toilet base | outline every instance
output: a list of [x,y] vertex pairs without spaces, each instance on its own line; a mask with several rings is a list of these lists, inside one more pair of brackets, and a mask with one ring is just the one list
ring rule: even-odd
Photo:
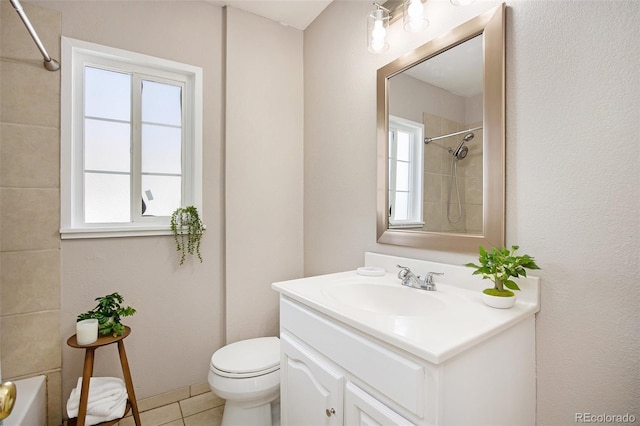
[[280,426],[281,415],[280,408],[280,399],[278,396],[277,400],[271,403],[272,426]]
[[[272,404],[268,403],[252,407],[243,402],[226,401],[222,419],[221,426],[279,426],[279,409],[276,414],[272,408]],[[279,406],[279,404],[273,404]]]
[[279,426],[280,412],[279,396],[280,392],[280,375],[279,366],[280,362],[279,341],[278,337],[264,337],[235,342],[220,349],[212,355],[208,376],[208,382],[213,393],[226,401],[221,426]]

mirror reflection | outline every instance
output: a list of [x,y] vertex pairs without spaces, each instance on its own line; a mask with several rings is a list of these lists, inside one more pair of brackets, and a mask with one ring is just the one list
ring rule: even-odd
[[483,231],[483,56],[482,35],[479,35],[389,78],[388,83],[389,169],[388,196],[388,228],[433,232],[459,233],[481,235]]
[[477,252],[478,246],[504,246],[505,218],[505,3],[473,18],[385,65],[377,70],[377,243],[444,251]]

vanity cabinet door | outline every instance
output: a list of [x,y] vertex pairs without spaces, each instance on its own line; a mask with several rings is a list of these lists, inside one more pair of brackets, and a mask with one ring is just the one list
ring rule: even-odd
[[351,426],[385,426],[390,425],[409,426],[414,424],[397,413],[351,382],[347,382],[345,396],[345,424]]
[[281,422],[283,426],[343,426],[343,398],[344,376],[340,370],[298,343],[285,333],[281,333],[281,340],[283,358],[281,364]]

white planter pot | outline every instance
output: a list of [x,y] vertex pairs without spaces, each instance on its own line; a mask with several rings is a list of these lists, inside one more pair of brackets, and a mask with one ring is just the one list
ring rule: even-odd
[[514,295],[510,297],[505,297],[489,295],[485,293],[482,293],[482,298],[483,302],[489,306],[494,307],[492,308],[507,309],[513,307],[516,301],[516,296]]

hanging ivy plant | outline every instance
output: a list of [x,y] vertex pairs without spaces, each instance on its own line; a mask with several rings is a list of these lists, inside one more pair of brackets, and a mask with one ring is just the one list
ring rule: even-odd
[[187,206],[178,208],[172,213],[170,223],[176,245],[176,250],[181,252],[180,265],[184,264],[186,254],[192,255],[196,254],[202,264],[202,259],[200,249],[202,235],[206,228],[200,218],[196,207],[192,206]]

